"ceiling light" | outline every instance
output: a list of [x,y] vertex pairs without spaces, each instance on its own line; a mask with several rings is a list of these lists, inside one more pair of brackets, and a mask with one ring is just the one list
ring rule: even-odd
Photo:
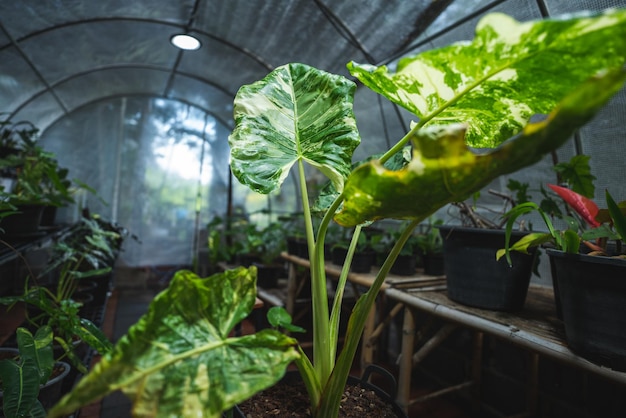
[[201,44],[199,40],[193,36],[186,34],[178,34],[174,35],[170,38],[170,42],[175,46],[181,49],[186,50],[196,50],[200,48]]

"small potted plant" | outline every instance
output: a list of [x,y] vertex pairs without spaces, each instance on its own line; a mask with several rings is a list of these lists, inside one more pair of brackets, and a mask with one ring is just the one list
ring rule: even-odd
[[282,277],[286,277],[284,262],[280,259],[280,254],[286,250],[286,233],[281,222],[273,222],[257,231],[259,240],[253,250],[259,260],[255,264],[257,268],[257,282],[260,287],[272,288],[278,286],[278,279]]
[[[455,202],[462,220],[461,225],[446,225],[439,228],[444,239],[448,297],[457,302],[467,305],[486,309],[508,311],[520,311],[524,306],[532,273],[537,268],[539,251],[535,246],[527,253],[516,252],[510,256],[514,258],[510,264],[494,256],[497,250],[504,246],[506,236],[505,229],[510,209],[531,199],[529,184],[510,179],[507,184],[508,193],[490,192],[502,200],[502,205],[497,210],[485,211],[489,216],[480,213],[475,202]],[[555,164],[553,168],[562,183],[588,194],[594,194],[593,177],[590,172],[589,157],[584,155],[578,155],[566,162]],[[541,198],[539,206],[556,217],[564,217],[567,213],[566,208],[562,208],[561,199],[541,186],[537,192]],[[514,243],[530,233],[527,222],[516,222],[516,228],[510,232],[510,238]]]
[[46,207],[56,207],[64,205],[73,201],[70,192],[71,183],[67,178],[68,170],[60,167],[54,155],[37,145],[38,129],[30,123],[11,124],[6,121],[0,133],[4,139],[5,146],[10,148],[0,160],[0,171],[12,181],[3,183],[0,187],[0,200],[16,208],[10,222],[0,224],[7,234],[17,235],[38,233]]
[[53,335],[50,327],[46,326],[38,328],[34,336],[27,328],[17,328],[17,335],[18,347],[16,357],[0,360],[0,405],[6,418],[45,416],[46,412],[63,394],[61,390],[63,380],[69,375],[70,367],[68,363],[54,360],[52,348]]
[[81,303],[76,300],[75,292],[81,280],[102,275],[110,271],[114,255],[109,242],[117,234],[102,230],[94,219],[83,219],[78,228],[65,239],[54,244],[48,266],[42,275],[55,271],[59,275],[51,286],[39,285],[37,277],[29,277],[22,295],[0,297],[0,304],[12,305],[18,302],[26,303],[27,309],[27,323],[35,330],[47,325],[53,330],[57,353],[56,359],[65,359],[80,372],[85,373],[87,369],[83,362],[81,344],[86,344],[102,353],[106,352],[111,348],[111,344],[101,330],[89,319],[81,315]]
[[[234,106],[235,128],[230,138],[232,171],[239,181],[261,194],[278,189],[294,165],[298,173],[311,273],[313,328],[313,353],[310,359],[295,340],[272,329],[237,338],[228,337],[232,327],[252,310],[255,294],[255,267],[238,269],[204,279],[181,271],[118,345],[50,413],[51,418],[61,416],[118,388],[133,396],[135,413],[183,416],[201,415],[215,417],[260,390],[276,384],[284,375],[287,365],[294,360],[309,397],[309,407],[312,417],[336,417],[369,312],[393,263],[416,227],[446,203],[461,200],[488,184],[494,178],[532,164],[565,142],[577,128],[587,122],[625,82],[626,71],[622,68],[626,54],[626,11],[610,11],[598,15],[520,24],[501,14],[486,16],[479,25],[474,42],[457,44],[403,59],[393,75],[385,68],[350,63],[347,69],[365,85],[415,114],[419,121],[387,152],[352,169],[352,155],[360,140],[352,108],[355,84],[343,77],[294,62],[277,68],[263,79],[239,89]],[[383,218],[406,219],[410,221],[377,273],[370,289],[359,298],[350,316],[342,346],[339,337],[342,299],[351,260],[363,226]],[[353,237],[332,302],[328,298],[324,257],[325,234],[332,219],[346,228],[353,228]],[[330,178],[335,191],[319,199],[328,203],[318,228],[314,231],[305,167],[307,162]],[[573,71],[563,78],[563,63],[552,60],[553,54],[571,50],[577,53],[568,55]],[[384,164],[406,151],[412,157],[401,169],[392,170]],[[532,113],[551,113],[541,122],[529,122]],[[489,148],[477,154],[467,146]]]
[[439,219],[437,220],[429,220],[426,230],[418,235],[418,245],[422,254],[424,273],[428,275],[444,275],[444,253],[443,240],[438,228],[444,223]]
[[[592,200],[564,187],[549,184],[548,187],[562,197],[575,212],[588,226],[582,230],[577,222],[569,222],[570,228],[559,230],[555,228],[548,213],[532,201],[521,204],[511,210],[511,223],[517,217],[532,211],[539,212],[549,232],[535,232],[511,245],[508,239],[505,248],[498,251],[498,257],[506,256],[508,261],[511,251],[525,252],[536,245],[549,245],[547,252],[550,258],[557,310],[564,323],[568,345],[577,353],[595,362],[620,371],[626,371],[626,341],[623,331],[626,318],[623,308],[626,304],[626,249],[620,244],[626,235],[626,201],[617,204],[607,190],[605,194],[607,209],[600,210]],[[609,249],[607,244],[610,239],[616,242],[614,249]]]

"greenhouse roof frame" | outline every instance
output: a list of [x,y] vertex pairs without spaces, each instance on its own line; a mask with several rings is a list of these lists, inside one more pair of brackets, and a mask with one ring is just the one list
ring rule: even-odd
[[[118,96],[151,96],[172,99],[196,106],[230,124],[233,98],[240,86],[261,78],[274,68],[288,62],[301,62],[332,72],[349,76],[344,64],[350,61],[379,63],[407,48],[453,0],[422,1],[380,0],[365,2],[353,0],[333,2],[318,0],[268,0],[261,2],[246,0],[141,0],[130,3],[117,0],[103,2],[60,0],[55,1],[23,0],[0,3],[0,111],[8,113],[14,120],[31,120],[42,130],[61,118],[88,104]],[[169,43],[170,36],[178,33],[191,33],[201,41],[202,47],[196,51],[182,51]]]

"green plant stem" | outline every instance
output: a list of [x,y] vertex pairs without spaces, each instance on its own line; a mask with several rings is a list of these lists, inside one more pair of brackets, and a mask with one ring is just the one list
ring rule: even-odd
[[[325,285],[326,281],[325,262],[324,250],[326,234],[330,223],[336,211],[343,201],[343,195],[339,195],[334,201],[325,213],[318,229],[314,256],[314,260],[316,274],[311,276],[315,280]],[[338,339],[338,314],[336,311],[337,298],[340,293],[343,294],[343,288],[338,283],[337,292],[335,296],[335,302],[331,314],[329,326],[331,342],[328,346],[314,347],[316,349],[327,351],[329,353],[324,353],[321,357],[329,360],[329,365],[328,370],[332,370],[335,361],[336,351],[336,346]],[[351,265],[348,259],[344,265],[344,270],[346,265]],[[341,302],[341,296],[338,301]],[[327,380],[321,380],[325,383]]]
[[69,263],[65,263],[62,269],[60,276],[57,295],[57,302],[60,302],[62,300],[71,298],[73,294],[77,287],[76,278],[72,277],[72,272],[76,272],[84,260],[84,256],[75,261],[73,265]]
[[405,244],[411,236],[414,229],[427,217],[425,216],[418,219],[412,220],[402,233],[391,250],[368,291],[360,297],[354,308],[347,327],[343,348],[338,358],[332,375],[324,390],[316,416],[323,417],[337,417],[341,398],[367,319],[370,311],[374,305],[378,294],[387,275]]
[[[327,298],[326,283],[320,279],[324,277],[320,271],[324,271],[323,264],[320,268],[319,261],[315,256],[316,252],[316,248],[309,202],[303,161],[299,159],[298,164],[302,202],[304,215],[306,237],[309,251],[309,255],[311,279],[313,323],[313,339],[314,343],[313,352],[313,364],[319,381],[325,382],[332,371],[331,367],[330,350],[328,349],[329,341],[329,318]],[[323,255],[321,262],[323,263]]]
[[362,227],[361,225],[357,225],[353,234],[337,285],[332,309],[330,322],[331,338],[330,348],[332,352],[331,357],[333,360],[333,367],[339,336],[339,326],[342,302],[347,279]]
[[386,152],[383,155],[380,159],[380,163],[383,164],[388,160],[394,155],[402,150],[402,149],[412,137],[416,131],[420,129],[426,122],[424,121],[420,121],[401,139],[392,147]]

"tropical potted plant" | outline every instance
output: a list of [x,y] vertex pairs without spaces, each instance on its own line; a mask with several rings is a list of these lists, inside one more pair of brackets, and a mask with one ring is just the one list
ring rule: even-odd
[[[423,255],[421,246],[422,238],[421,234],[413,233],[408,239],[400,252],[390,270],[391,273],[403,276],[410,276],[416,274],[416,269],[418,265],[423,265]],[[393,231],[389,235],[389,239],[385,246],[385,251],[380,253],[386,257],[389,251],[400,236],[405,227],[406,220],[399,225],[399,228]]]
[[[370,310],[393,263],[416,226],[447,203],[462,200],[497,177],[537,162],[543,155],[564,143],[576,128],[586,123],[625,82],[626,11],[611,10],[598,14],[521,24],[502,14],[488,15],[480,22],[474,42],[456,44],[401,60],[394,75],[385,68],[349,63],[348,70],[363,83],[418,116],[410,131],[384,154],[352,169],[352,153],[360,141],[351,107],[356,85],[347,79],[300,64],[288,64],[277,68],[262,80],[240,88],[234,106],[236,127],[230,137],[232,173],[243,183],[258,192],[267,193],[278,188],[295,164],[298,170],[311,270],[313,321],[313,354],[310,360],[294,339],[270,329],[237,338],[228,336],[234,325],[251,311],[255,294],[255,268],[240,268],[203,279],[184,271],[177,274],[167,290],[158,295],[147,313],[49,415],[56,418],[119,388],[134,398],[134,414],[219,417],[222,412],[281,379],[288,364],[295,361],[310,396],[310,413],[317,417],[337,417],[350,370]],[[343,290],[362,225],[383,218],[410,219],[409,224],[379,270],[370,289],[360,297],[348,321],[343,346],[339,346],[339,327]],[[324,264],[324,235],[332,219],[346,227],[354,227],[353,237],[331,307],[328,302]],[[335,193],[320,200],[330,203],[316,233],[313,229],[305,171],[305,161],[322,171],[333,182]],[[400,170],[389,170],[383,164],[412,145],[412,159]],[[543,121],[528,122],[533,113],[550,113]],[[468,146],[488,148],[475,154]]]
[[[605,194],[607,209],[600,210],[592,200],[569,189],[551,184],[547,185],[564,199],[568,204],[588,225],[587,229],[581,230],[577,222],[571,222],[566,230],[556,229],[547,213],[533,202],[522,203],[511,210],[511,220],[531,211],[538,211],[545,222],[549,232],[534,232],[511,246],[508,241],[506,247],[498,252],[498,257],[509,256],[511,250],[525,252],[531,247],[539,245],[551,245],[547,250],[550,260],[558,312],[563,321],[568,345],[573,351],[590,360],[619,371],[626,371],[626,339],[623,332],[626,321],[624,310],[626,303],[626,249],[622,248],[621,241],[626,235],[626,200],[617,204],[607,190]],[[610,250],[607,244],[609,240],[615,240],[616,246]]]
[[286,277],[285,265],[280,256],[282,252],[286,250],[287,240],[287,234],[280,222],[273,222],[262,228],[257,228],[258,241],[252,250],[258,260],[255,264],[257,268],[257,282],[259,286],[267,288],[277,287],[279,277]]
[[80,316],[81,303],[76,300],[75,292],[81,280],[102,275],[110,271],[113,253],[108,241],[115,233],[102,230],[94,219],[83,219],[72,235],[68,235],[65,240],[54,243],[49,263],[42,276],[51,271],[57,272],[58,276],[52,286],[39,285],[36,277],[29,277],[26,281],[24,291],[21,295],[0,297],[0,304],[11,305],[21,301],[27,305],[27,323],[33,330],[48,326],[52,329],[57,352],[56,359],[65,359],[81,373],[88,372],[81,355],[80,344],[86,344],[102,353],[111,349],[111,344],[101,330],[91,320]]
[[25,328],[18,328],[17,333],[18,349],[15,357],[0,360],[0,407],[6,418],[29,417],[45,416],[45,411],[51,407],[61,397],[62,380],[68,376],[70,369],[69,363],[54,360],[52,348],[53,335],[50,327],[44,326],[36,331],[35,335]]
[[435,220],[430,219],[427,225],[426,231],[425,231],[418,235],[418,245],[421,250],[424,269],[424,273],[428,275],[444,275],[444,253],[443,240],[438,228],[443,224],[443,220],[439,219]]
[[[532,273],[537,270],[539,252],[536,246],[526,253],[516,252],[511,255],[514,259],[510,265],[503,259],[497,259],[493,254],[505,244],[505,228],[510,210],[517,205],[530,201],[530,191],[537,192],[541,197],[540,206],[554,217],[563,218],[568,214],[566,208],[562,209],[561,199],[549,192],[541,185],[537,191],[531,190],[529,184],[510,179],[507,184],[508,193],[489,191],[503,200],[499,210],[485,211],[488,215],[484,215],[477,210],[476,195],[473,202],[455,202],[462,221],[461,225],[446,225],[439,228],[444,239],[446,271],[449,298],[459,303],[485,309],[509,311],[520,311],[524,306]],[[578,155],[566,162],[557,163],[552,167],[563,184],[590,195],[594,194],[593,177],[590,172],[589,157],[584,155]],[[529,233],[531,225],[522,220],[510,234],[510,240],[517,242]]]
[[38,232],[44,211],[48,207],[57,207],[73,202],[70,192],[71,181],[67,180],[68,170],[59,165],[54,155],[37,145],[38,129],[32,124],[28,122],[12,124],[8,121],[4,121],[1,134],[4,139],[4,144],[9,150],[0,161],[0,171],[14,180],[10,183],[4,183],[0,188],[0,199],[16,208],[15,215],[11,218],[11,222],[6,222],[1,225],[7,234],[30,234]]

